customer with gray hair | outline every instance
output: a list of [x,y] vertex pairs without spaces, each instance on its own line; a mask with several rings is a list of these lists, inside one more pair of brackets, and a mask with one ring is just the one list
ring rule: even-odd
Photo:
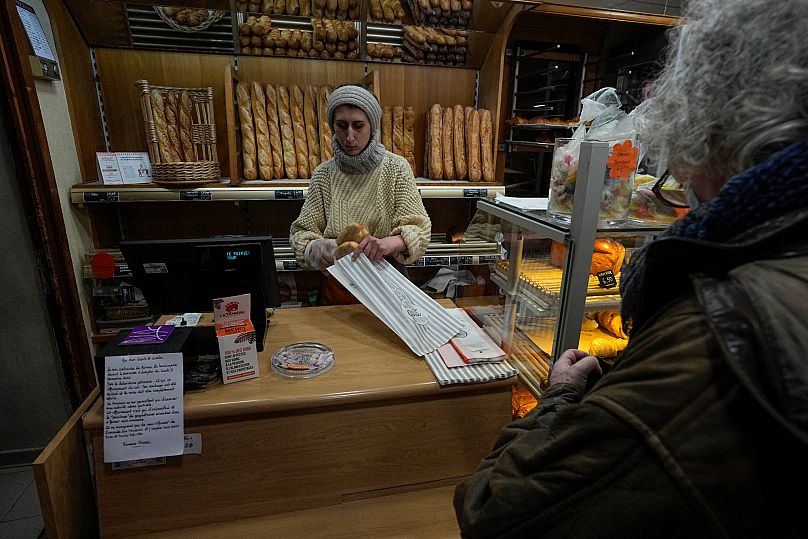
[[655,102],[648,133],[667,159],[671,173],[684,184],[694,209],[634,256],[622,275],[623,319],[630,328],[631,342],[614,367],[601,378],[598,360],[579,350],[565,351],[552,368],[549,385],[537,407],[524,418],[508,425],[476,473],[456,487],[454,508],[464,537],[532,535],[575,537],[610,536],[643,537],[743,536],[770,537],[801,535],[804,502],[808,488],[808,237],[808,0],[689,0],[686,5],[687,26],[672,31],[667,65],[651,89]]
[[[335,240],[349,224],[360,223],[368,229],[369,235],[360,242],[353,255],[355,259],[361,252],[374,261],[385,257],[402,272],[406,274],[405,264],[410,264],[423,255],[429,243],[431,224],[416,185],[410,165],[403,157],[387,151],[380,141],[381,108],[375,95],[360,86],[346,85],[335,89],[329,98],[327,112],[328,122],[333,132],[332,142],[333,158],[323,163],[314,170],[306,199],[300,214],[291,226],[290,240],[298,262],[303,269],[324,270],[334,262]],[[330,274],[324,274],[319,304],[355,303],[355,299]]]

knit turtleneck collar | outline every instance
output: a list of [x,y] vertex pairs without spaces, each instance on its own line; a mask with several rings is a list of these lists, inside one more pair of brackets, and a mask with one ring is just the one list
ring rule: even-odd
[[365,149],[355,156],[351,156],[344,152],[338,141],[336,136],[332,137],[333,156],[340,171],[346,174],[365,174],[371,172],[381,164],[386,154],[385,147],[380,143],[378,130],[373,132],[371,139]]

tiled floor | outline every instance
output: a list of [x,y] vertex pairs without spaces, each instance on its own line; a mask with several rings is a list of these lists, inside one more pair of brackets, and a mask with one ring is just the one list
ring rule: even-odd
[[38,539],[42,533],[43,526],[33,473],[30,466],[0,467],[0,539]]

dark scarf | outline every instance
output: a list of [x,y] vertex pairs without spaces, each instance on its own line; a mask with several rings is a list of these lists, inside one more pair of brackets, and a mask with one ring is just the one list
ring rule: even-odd
[[335,161],[340,171],[346,174],[368,174],[380,165],[386,154],[385,148],[381,143],[379,139],[379,133],[376,129],[372,134],[369,142],[362,152],[354,156],[348,155],[341,147],[336,136],[332,136],[332,148]]
[[[712,200],[699,206],[677,221],[658,238],[687,238],[720,244],[733,243],[733,239],[749,229],[780,215],[808,206],[808,139],[794,144],[774,154],[763,162],[729,179]],[[666,285],[661,282],[655,282],[646,272],[646,263],[649,249],[653,248],[656,241],[636,251],[632,256],[629,264],[623,268],[621,277],[622,315],[625,326],[637,325],[639,313],[643,311],[643,299],[650,287]]]

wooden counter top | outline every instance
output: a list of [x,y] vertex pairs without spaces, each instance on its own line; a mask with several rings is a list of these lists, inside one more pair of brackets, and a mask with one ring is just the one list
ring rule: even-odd
[[[457,385],[441,388],[426,363],[412,352],[400,338],[363,305],[279,309],[271,316],[264,351],[259,355],[260,378],[224,385],[220,384],[185,393],[184,408],[186,421],[288,411],[400,398],[413,398],[469,390],[469,386]],[[289,344],[306,341],[319,342],[329,347],[335,352],[335,364],[328,372],[310,379],[291,379],[282,377],[272,372],[269,363],[272,353]],[[84,417],[84,429],[101,429],[103,422],[103,403],[100,399]],[[483,384],[474,384],[475,388],[492,388],[515,383],[513,378]],[[455,306],[448,300],[441,300],[441,304],[448,308]]]

